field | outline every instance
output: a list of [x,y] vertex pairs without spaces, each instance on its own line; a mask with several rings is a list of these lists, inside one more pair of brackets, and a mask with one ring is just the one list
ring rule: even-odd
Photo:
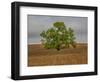
[[32,45],[28,45],[28,66],[40,66],[55,65],[66,65],[81,64],[85,64],[89,63],[87,61],[87,44],[77,44],[76,48],[70,48],[62,49],[59,51],[58,51],[55,49],[48,49],[42,48],[44,47],[40,44],[30,44]]

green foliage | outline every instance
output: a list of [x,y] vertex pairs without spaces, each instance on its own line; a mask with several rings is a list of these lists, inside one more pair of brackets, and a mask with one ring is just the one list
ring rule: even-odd
[[64,48],[68,48],[72,46],[72,47],[76,47],[75,38],[73,29],[69,28],[66,28],[65,24],[63,23],[65,22],[55,22],[54,24],[53,22],[53,27],[47,30],[48,31],[44,31],[39,35],[43,38],[41,40],[44,47],[48,49],[54,49],[52,48],[59,50]]

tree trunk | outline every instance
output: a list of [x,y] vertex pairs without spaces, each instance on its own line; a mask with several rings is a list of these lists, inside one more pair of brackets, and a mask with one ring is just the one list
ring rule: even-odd
[[56,49],[59,51],[60,50],[60,46],[58,45]]

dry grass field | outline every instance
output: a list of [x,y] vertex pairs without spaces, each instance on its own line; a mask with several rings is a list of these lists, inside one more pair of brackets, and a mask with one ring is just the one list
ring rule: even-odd
[[85,64],[89,63],[87,61],[88,58],[87,57],[87,44],[77,44],[76,48],[70,48],[62,49],[59,51],[58,51],[55,49],[48,49],[42,48],[44,47],[40,44],[31,44],[33,45],[28,45],[28,66],[39,66],[54,65],[66,65],[81,64]]

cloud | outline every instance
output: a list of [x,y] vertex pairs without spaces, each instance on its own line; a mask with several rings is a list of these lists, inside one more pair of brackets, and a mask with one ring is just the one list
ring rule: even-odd
[[87,33],[88,31],[87,30],[88,26],[87,28],[88,24],[87,26],[88,20],[88,18],[86,17],[78,17],[64,16],[54,16],[40,15],[28,15],[28,43],[31,43],[40,42],[41,36],[40,38],[40,33],[44,30],[48,30],[46,29],[51,28],[53,23],[57,21],[63,21],[65,23],[66,27],[72,27],[70,28],[74,29],[77,42],[87,42]]

